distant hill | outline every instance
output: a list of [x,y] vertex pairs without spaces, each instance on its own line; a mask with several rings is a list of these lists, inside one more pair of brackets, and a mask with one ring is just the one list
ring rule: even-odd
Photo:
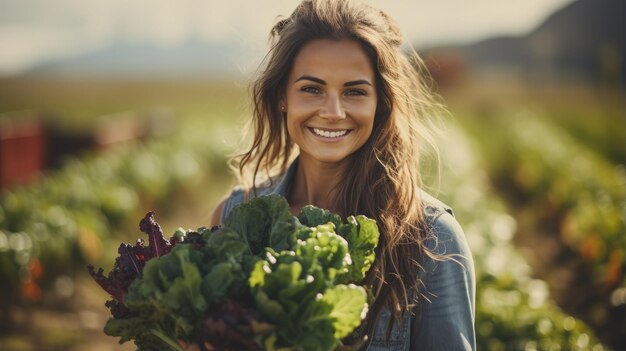
[[481,41],[472,45],[462,46],[435,47],[419,51],[424,55],[436,61],[453,62],[463,66],[465,70],[481,74],[485,73],[510,74],[541,81],[570,80],[593,82],[626,83],[626,0],[577,0],[551,15],[537,28],[525,36],[515,37],[499,37]]
[[118,44],[96,51],[70,58],[49,62],[35,67],[26,72],[25,76],[53,76],[99,78],[173,78],[207,78],[226,77],[240,74],[237,64],[245,54],[242,48],[233,43],[209,43],[199,40],[190,40],[177,46],[165,48],[144,44],[140,45]]

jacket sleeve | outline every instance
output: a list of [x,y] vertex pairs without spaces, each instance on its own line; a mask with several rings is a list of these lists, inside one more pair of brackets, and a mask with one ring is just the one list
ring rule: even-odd
[[432,224],[433,238],[428,240],[426,245],[432,252],[446,256],[441,260],[434,260],[427,258],[424,263],[425,271],[423,277],[424,289],[420,298],[419,311],[412,320],[412,331],[411,350],[428,350],[432,351],[443,350],[449,351],[458,350],[475,350],[475,331],[474,327],[475,309],[475,277],[473,261],[464,233],[457,221],[450,213],[442,210]]

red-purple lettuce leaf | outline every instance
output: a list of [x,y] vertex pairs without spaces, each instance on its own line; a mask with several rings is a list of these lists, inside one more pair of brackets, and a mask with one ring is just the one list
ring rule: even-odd
[[[146,262],[154,257],[159,257],[169,252],[173,246],[178,242],[178,238],[172,237],[169,241],[164,238],[161,228],[154,218],[154,212],[147,213],[141,221],[139,226],[140,230],[148,235],[149,244],[146,248],[142,239],[138,239],[135,245],[122,243],[118,249],[119,256],[117,257],[113,268],[105,278],[102,267],[96,272],[91,264],[88,266],[89,272],[96,282],[117,301],[123,303],[129,287],[132,282],[141,276]],[[198,240],[194,240],[195,245],[201,244]]]

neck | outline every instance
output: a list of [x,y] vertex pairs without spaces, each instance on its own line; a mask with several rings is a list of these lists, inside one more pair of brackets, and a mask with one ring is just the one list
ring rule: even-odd
[[312,205],[332,211],[336,213],[335,186],[340,182],[345,163],[324,163],[301,155],[299,159],[298,165],[289,196],[289,201],[293,212],[298,213],[303,206]]

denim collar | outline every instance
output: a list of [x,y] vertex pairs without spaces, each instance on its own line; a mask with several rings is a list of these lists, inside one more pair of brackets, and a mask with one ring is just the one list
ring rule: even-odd
[[297,170],[299,157],[297,157],[291,164],[280,180],[278,182],[273,192],[286,198],[287,198],[289,192],[295,176]]

